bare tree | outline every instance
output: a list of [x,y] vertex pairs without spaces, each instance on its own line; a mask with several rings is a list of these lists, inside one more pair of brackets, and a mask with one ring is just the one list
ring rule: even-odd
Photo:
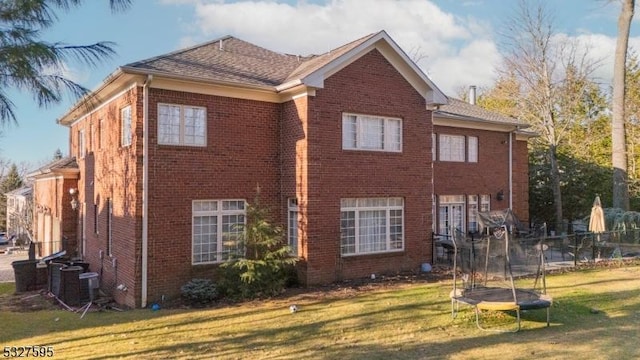
[[627,210],[629,209],[629,197],[626,144],[625,131],[625,87],[626,65],[630,28],[632,19],[634,14],[635,0],[622,0],[622,6],[618,22],[618,34],[616,46],[614,65],[612,109],[612,154],[613,176],[613,206]]
[[579,114],[573,111],[583,99],[583,95],[592,83],[589,79],[600,62],[592,60],[588,55],[589,48],[555,34],[553,17],[543,3],[521,0],[514,16],[510,18],[503,29],[502,40],[503,66],[497,70],[502,78],[518,83],[511,88],[519,90],[513,96],[510,103],[517,105],[515,112],[517,116],[531,124],[532,128],[541,135],[536,140],[536,145],[546,149],[555,213],[555,221],[559,231],[563,223],[563,210],[561,184],[562,177],[558,162],[558,147],[566,138],[573,124],[580,120]]

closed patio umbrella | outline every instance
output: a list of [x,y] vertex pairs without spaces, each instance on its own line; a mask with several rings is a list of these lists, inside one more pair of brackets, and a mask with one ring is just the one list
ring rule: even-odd
[[589,231],[596,233],[601,233],[606,230],[605,225],[605,219],[604,214],[599,196],[596,196],[592,207],[589,224]]
[[[590,232],[596,233],[596,240],[599,244],[600,240],[600,234],[606,230],[604,213],[602,208],[601,203],[599,196],[596,196],[592,208],[590,216],[589,227]],[[596,249],[594,245],[593,250],[593,256],[595,260],[595,253]],[[598,251],[598,258],[600,258],[600,251]]]

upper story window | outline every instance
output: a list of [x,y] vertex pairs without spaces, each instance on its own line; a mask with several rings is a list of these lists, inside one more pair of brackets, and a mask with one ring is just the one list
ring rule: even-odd
[[474,136],[453,135],[439,134],[438,137],[438,153],[439,161],[458,162],[469,162],[478,163],[478,137]]
[[166,145],[206,146],[206,109],[203,107],[197,107],[180,105],[164,104],[158,104],[158,143]]
[[478,137],[474,136],[470,136],[468,137],[467,138],[467,161],[469,162],[473,162],[477,163],[478,161]]
[[457,135],[451,135],[439,134],[439,161],[464,162],[465,160],[465,137]]
[[375,116],[351,114],[343,114],[342,125],[342,139],[343,149],[352,150],[364,150],[377,151],[402,152],[402,120],[397,118],[388,118]]
[[83,130],[79,130],[78,133],[78,156],[80,159],[84,158],[86,153],[85,140],[85,131]]
[[131,109],[131,105],[121,109],[121,146],[125,147],[126,146],[130,146],[132,141],[132,126]]

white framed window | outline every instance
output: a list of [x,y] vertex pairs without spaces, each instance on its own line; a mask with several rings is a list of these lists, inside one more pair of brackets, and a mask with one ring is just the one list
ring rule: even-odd
[[478,195],[469,195],[467,200],[468,222],[468,231],[475,232],[479,231],[478,216]]
[[298,217],[299,211],[298,202],[296,198],[290,198],[288,201],[288,245],[290,246],[292,254],[297,255],[298,253]]
[[432,134],[432,148],[431,146],[432,154],[432,161],[436,162],[437,152],[437,134],[433,133]]
[[441,234],[452,235],[451,230],[456,229],[462,232],[465,232],[464,223],[465,195],[442,195],[438,197],[439,199],[439,226],[438,233]]
[[206,108],[182,105],[164,104],[158,104],[158,144],[167,145],[206,146]]
[[113,254],[113,221],[112,223],[113,207],[112,200],[109,198],[107,198],[106,203],[106,208],[107,216],[106,220],[107,236],[107,254],[112,257]]
[[478,137],[474,136],[468,136],[467,139],[467,161],[470,162],[477,163],[478,161]]
[[85,157],[86,153],[85,135],[85,131],[83,130],[79,130],[78,133],[78,157],[81,159]]
[[342,125],[342,139],[343,149],[350,150],[364,150],[375,151],[398,152],[402,152],[402,120],[398,118],[391,118],[365,115],[349,114],[343,114]]
[[130,146],[132,142],[132,125],[131,110],[131,106],[127,106],[121,109],[121,146],[123,147]]
[[98,141],[98,148],[101,149],[104,143],[105,144],[106,143],[104,137],[107,129],[106,128],[106,123],[104,119],[101,119],[99,123],[99,129],[98,134],[99,132]]
[[229,260],[234,256],[242,253],[243,249],[241,243],[245,223],[246,209],[245,200],[193,200],[192,205],[192,264],[202,264],[217,263]]
[[404,250],[404,198],[343,198],[341,202],[341,255],[356,255],[397,251]]
[[490,211],[490,200],[491,196],[489,195],[480,195],[480,211],[483,212]]
[[465,137],[458,135],[453,135],[439,134],[439,161],[461,162],[465,162]]

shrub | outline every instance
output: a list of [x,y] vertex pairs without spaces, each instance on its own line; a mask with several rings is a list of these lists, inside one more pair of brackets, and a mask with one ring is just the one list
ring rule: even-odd
[[282,228],[274,225],[267,220],[267,209],[261,207],[256,197],[255,203],[247,206],[247,222],[244,229],[241,241],[244,255],[221,265],[219,269],[219,285],[224,296],[236,299],[243,299],[277,295],[283,291],[290,279],[291,269],[297,260],[290,255],[290,247],[285,244]]
[[218,296],[218,291],[216,285],[211,280],[205,279],[192,279],[191,281],[181,287],[181,293],[183,298],[193,305],[204,305],[213,302]]

